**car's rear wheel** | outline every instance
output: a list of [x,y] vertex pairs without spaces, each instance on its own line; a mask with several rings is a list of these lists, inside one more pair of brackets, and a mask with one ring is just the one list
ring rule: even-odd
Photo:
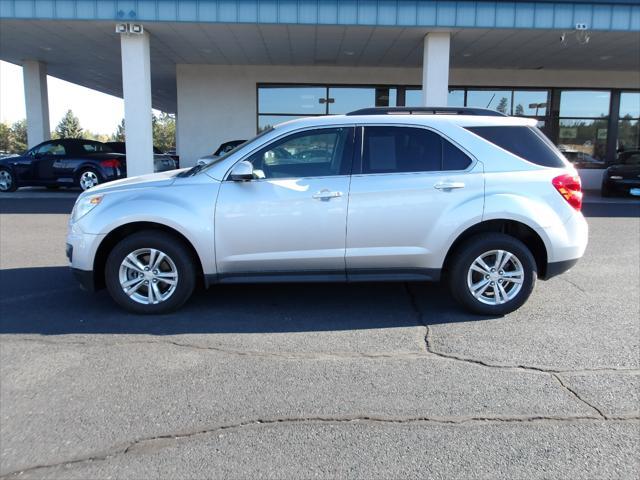
[[536,262],[528,248],[519,240],[506,234],[496,233],[475,235],[463,243],[454,253],[449,274],[449,286],[453,297],[468,310],[475,313],[487,315],[504,315],[517,309],[525,303],[533,290],[537,276]]
[[158,231],[144,231],[126,237],[117,244],[108,256],[105,269],[105,280],[109,293],[118,304],[131,312],[145,314],[160,314],[172,311],[183,305],[192,294],[196,283],[196,271],[193,259],[188,249],[181,240],[169,234]]
[[84,191],[101,183],[101,179],[99,174],[95,170],[91,169],[83,169],[78,175],[78,186]]
[[15,176],[12,171],[6,168],[0,168],[0,192],[11,192],[15,191],[18,187],[17,182]]

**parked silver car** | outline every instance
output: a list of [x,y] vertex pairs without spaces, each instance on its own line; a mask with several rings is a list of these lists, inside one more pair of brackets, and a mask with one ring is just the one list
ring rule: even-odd
[[331,281],[394,281],[446,279],[453,296],[469,311],[497,316],[515,310],[527,300],[538,277],[548,278],[569,269],[584,253],[587,243],[587,225],[580,211],[582,195],[577,172],[535,126],[535,121],[476,109],[391,109],[366,109],[348,115],[302,119],[276,126],[207,166],[122,180],[95,188],[79,196],[70,219],[66,250],[74,273],[89,290],[106,286],[116,303],[136,313],[161,313],[177,309],[190,297],[196,284]]

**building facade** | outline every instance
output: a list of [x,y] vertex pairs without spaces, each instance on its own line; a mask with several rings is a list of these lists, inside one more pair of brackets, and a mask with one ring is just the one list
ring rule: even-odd
[[640,147],[640,0],[439,1],[425,0],[49,0],[0,0],[0,58],[24,66],[30,145],[48,136],[46,73],[94,89],[124,97],[130,174],[149,172],[152,168],[150,111],[152,107],[177,114],[177,148],[183,166],[193,165],[199,156],[210,154],[223,141],[249,138],[267,126],[301,116],[338,114],[368,106],[464,106],[485,107],[538,119],[538,125],[580,170],[587,188],[598,188],[605,162],[614,160],[618,151]]

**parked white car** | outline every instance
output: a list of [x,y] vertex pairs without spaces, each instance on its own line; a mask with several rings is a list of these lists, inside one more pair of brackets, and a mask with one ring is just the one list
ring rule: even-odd
[[348,115],[306,118],[278,125],[207,166],[116,181],[90,190],[79,197],[71,216],[66,250],[76,277],[90,290],[106,286],[114,300],[129,311],[153,314],[175,310],[187,301],[197,284],[329,281],[412,281],[445,279],[454,297],[469,311],[498,316],[517,309],[527,300],[538,277],[545,279],[569,269],[584,253],[587,243],[587,225],[580,211],[582,196],[578,173],[535,126],[535,120],[504,116],[488,110],[452,108],[390,108],[361,110]]

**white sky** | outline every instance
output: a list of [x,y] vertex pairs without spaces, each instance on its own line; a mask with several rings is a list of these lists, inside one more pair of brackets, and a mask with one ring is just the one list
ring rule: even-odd
[[[71,109],[79,119],[83,129],[96,133],[107,134],[112,134],[124,115],[124,103],[122,99],[48,76],[48,85],[50,124],[51,130],[54,130],[59,121],[67,110]],[[26,117],[25,112],[24,90],[22,68],[7,62],[0,61],[0,122],[12,123]]]

